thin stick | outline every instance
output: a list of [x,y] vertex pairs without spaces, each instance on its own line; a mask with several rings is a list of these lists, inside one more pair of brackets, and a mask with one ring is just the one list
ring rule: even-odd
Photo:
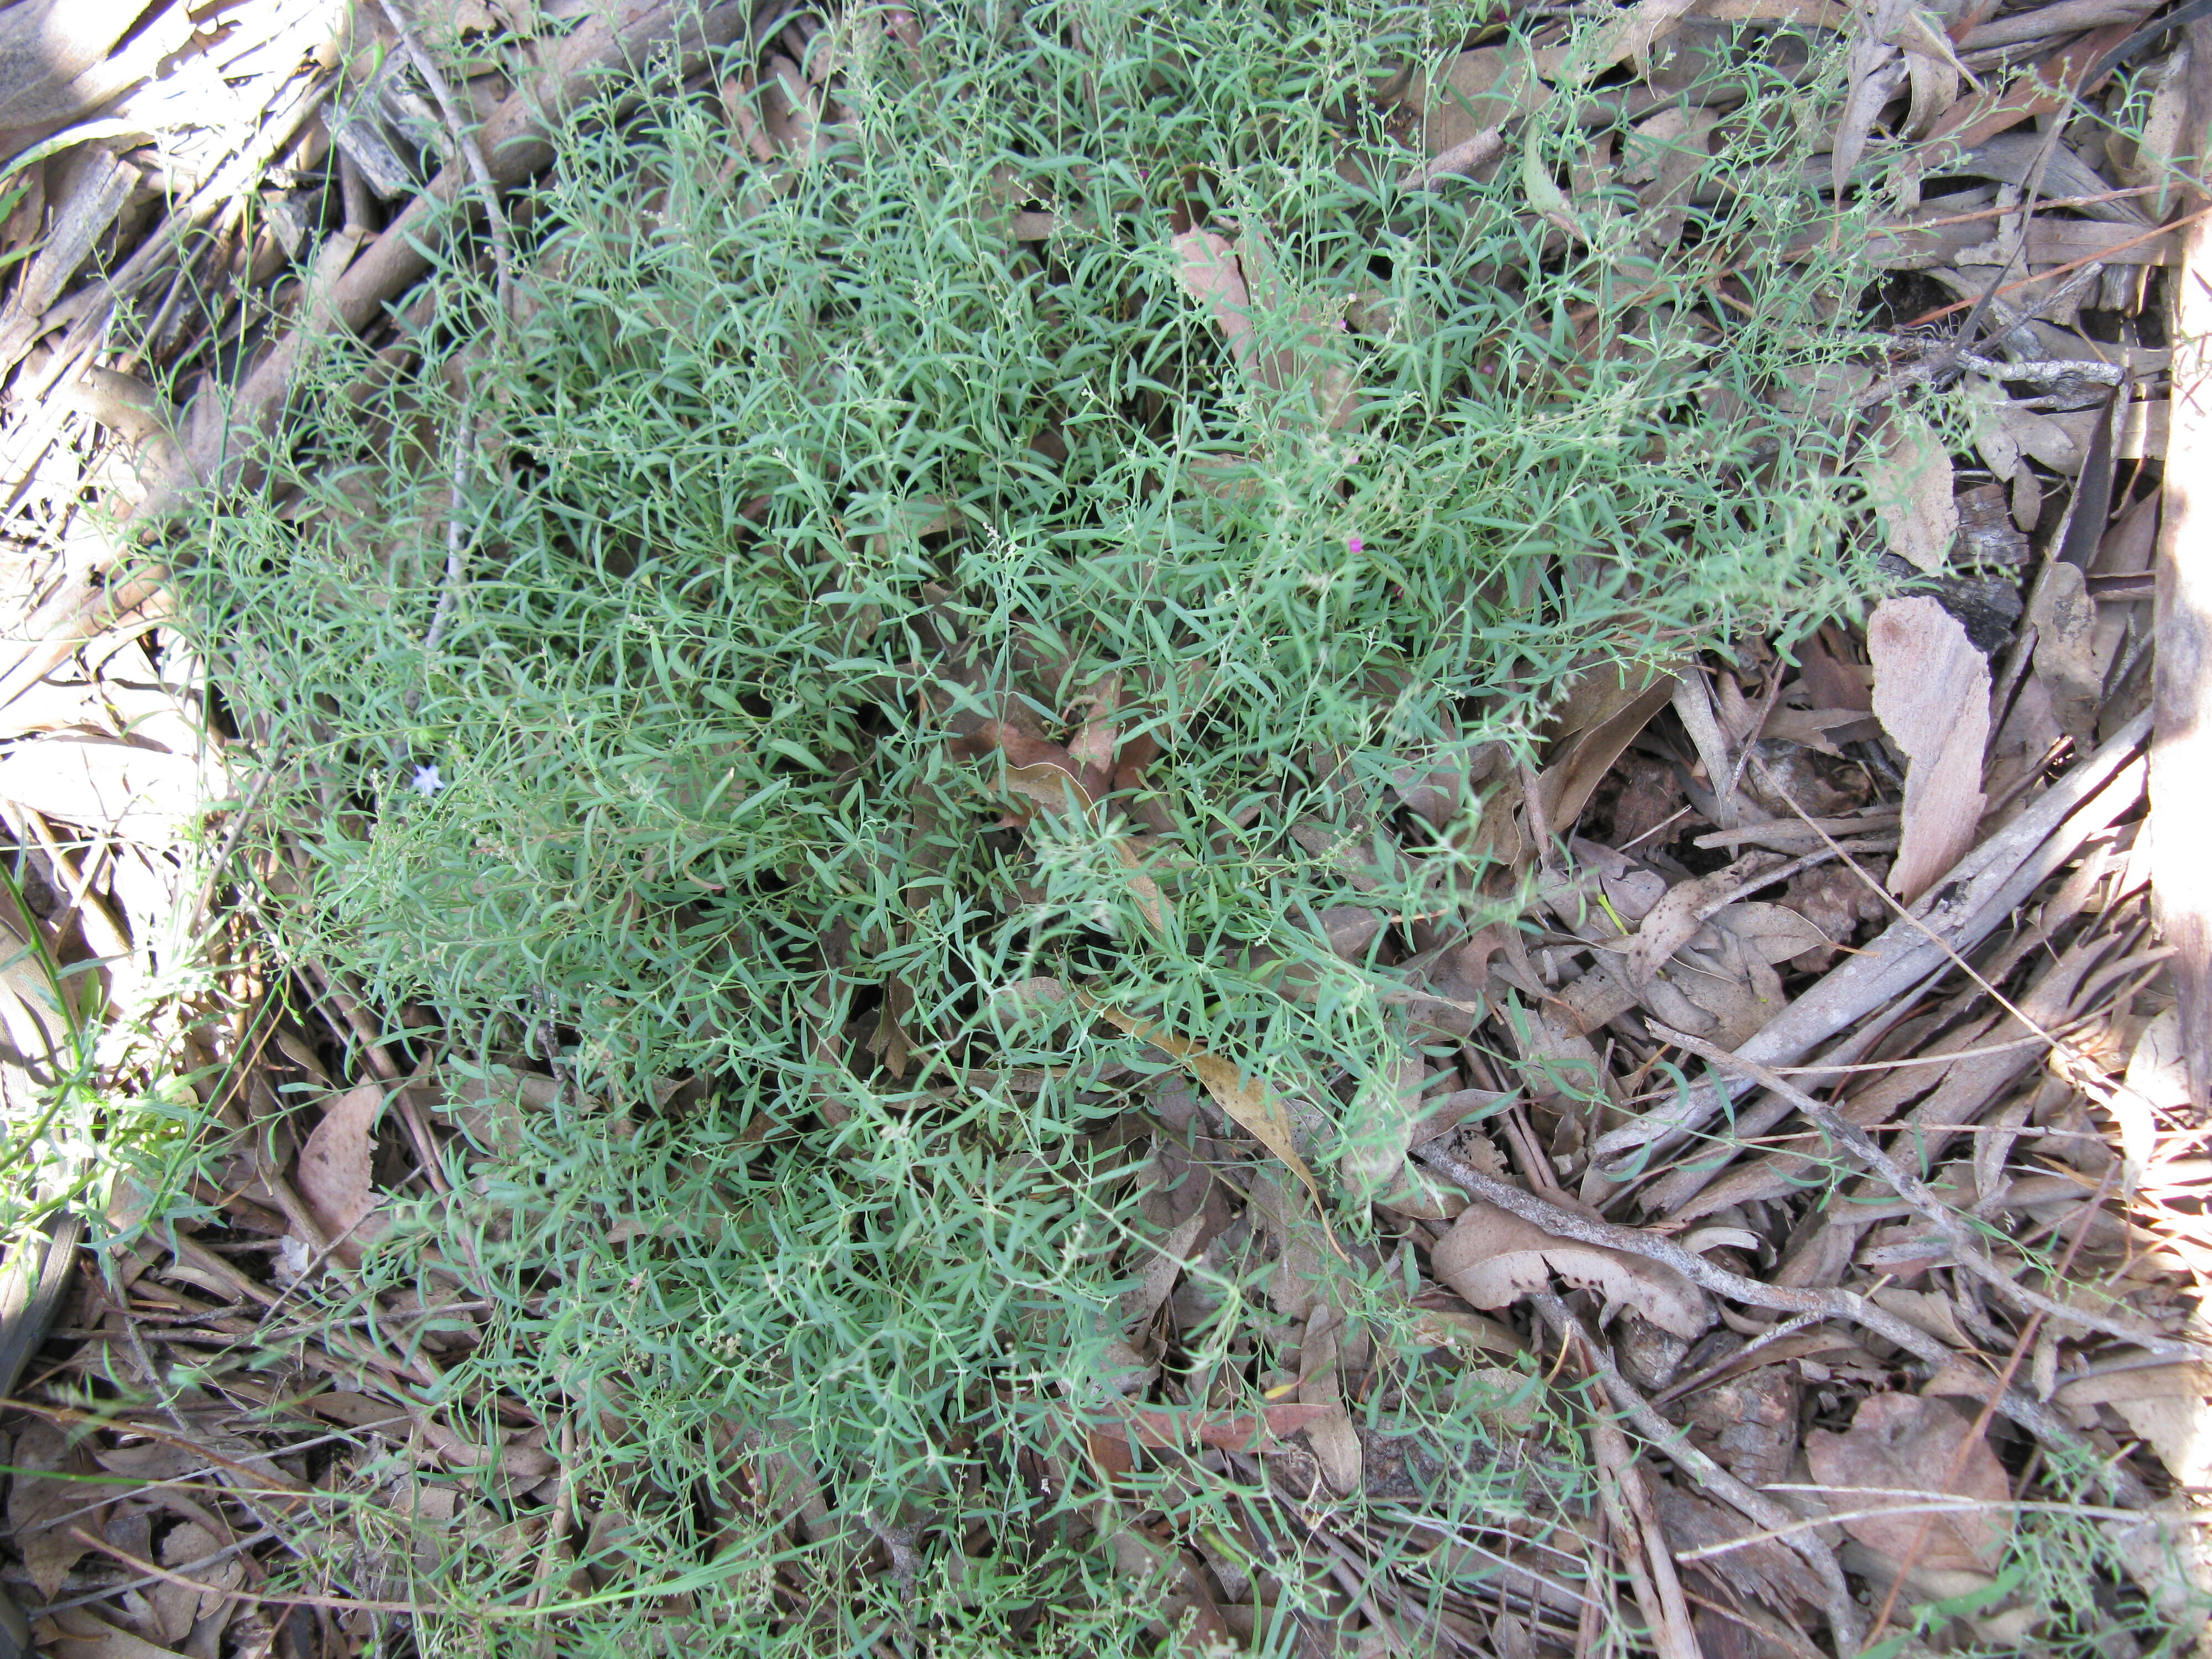
[[[1758,1526],[1771,1529],[1788,1527],[1795,1518],[1781,1504],[1742,1481],[1689,1442],[1686,1431],[1666,1421],[1619,1372],[1610,1356],[1595,1343],[1560,1297],[1547,1290],[1529,1298],[1541,1317],[1564,1337],[1577,1341],[1614,1406],[1648,1440],[1700,1484]],[[1862,1637],[1857,1612],[1834,1553],[1816,1539],[1802,1542],[1793,1537],[1789,1546],[1818,1574],[1827,1591],[1826,1610],[1838,1654],[1846,1659],[1856,1652]]]
[[2087,264],[2111,259],[2112,256],[2170,232],[2182,228],[2212,214],[2210,206],[2123,242],[1990,291],[1979,300],[1964,300],[1927,312],[1902,325],[1906,328],[1917,327],[1969,308],[1990,299],[1998,298],[2040,282],[2071,273]]
[[[77,1526],[69,1529],[78,1540],[151,1578],[210,1595],[249,1603],[316,1607],[341,1612],[369,1612],[419,1616],[440,1610],[420,1603],[370,1600],[245,1589],[227,1589],[191,1578],[181,1572],[163,1568],[118,1547]],[[472,1615],[492,1620],[535,1617],[530,1609],[495,1605],[471,1608]]]
[[[1691,1659],[1684,1650],[1684,1638],[1653,1580],[1649,1560],[1658,1553],[1657,1547],[1646,1545],[1620,1492],[1620,1474],[1629,1459],[1626,1439],[1616,1425],[1595,1418],[1592,1423],[1593,1452],[1602,1516],[1620,1562],[1626,1572],[1651,1645],[1661,1659]],[[1572,1345],[1562,1340],[1563,1355]]]
[[[42,1617],[93,1605],[135,1590],[142,1589],[163,1580],[154,1575],[143,1575],[138,1578],[58,1602],[44,1604],[35,1611]],[[264,1530],[235,1540],[214,1553],[173,1570],[179,1573],[190,1573],[214,1566],[243,1551],[270,1541],[281,1541],[276,1534]],[[171,1483],[154,1483],[164,1486]]]
[[1697,1392],[1731,1370],[1760,1369],[1757,1367],[1741,1367],[1741,1362],[1751,1355],[1789,1336],[1829,1322],[1825,1315],[1818,1312],[1797,1315],[1747,1342],[1745,1346],[1682,1381],[1671,1385],[1656,1397],[1656,1404],[1665,1404]]
[[[1676,1555],[1676,1562],[1686,1565],[1722,1555],[1761,1542],[1787,1540],[1790,1534],[1858,1520],[1921,1513],[1972,1513],[1992,1509],[2055,1513],[2092,1519],[2132,1522],[2142,1519],[2138,1512],[2067,1503],[1964,1498],[1957,1496],[1903,1489],[1775,1485],[1763,1490],[1865,1495],[1892,1495],[1921,1500],[1875,1510],[1824,1515],[1790,1522],[1787,1526],[1735,1538]],[[2186,1525],[2212,1525],[2212,1517],[2183,1514],[2174,1516]]]
[[467,538],[463,516],[466,489],[473,475],[478,438],[475,422],[465,419],[459,423],[456,457],[449,497],[447,538],[447,559],[441,593],[424,643],[425,658],[434,657],[451,618],[465,574]]
[[1486,128],[1411,170],[1400,180],[1400,189],[1413,191],[1431,187],[1449,174],[1468,174],[1504,153],[1503,131],[1496,126]]
[[1904,1169],[1861,1127],[1771,1069],[1688,1035],[1651,1023],[1654,1033],[1715,1065],[1747,1077],[1787,1101],[1872,1170],[1942,1235],[1960,1265],[2026,1310],[2165,1352],[2198,1358],[2212,1352],[2199,1344],[2169,1340],[2132,1324],[2066,1305],[2021,1285],[1988,1256],[1958,1214],[1918,1177]]
[[409,60],[428,86],[483,198],[494,264],[498,323],[503,328],[511,313],[513,257],[511,231],[500,199],[498,185],[470,126],[464,123],[453,94],[434,59],[420,43],[392,0],[380,0],[381,9],[396,32]]
[[[2023,1048],[2049,1046],[2050,1039],[2041,1035],[2030,1035],[1996,1043],[1863,1062],[1790,1066],[1769,1068],[1781,1075],[1806,1074],[1828,1075],[1876,1072],[1929,1065],[1947,1065],[1961,1059],[1992,1055]],[[2053,1029],[2058,1032],[2078,1029],[2089,1022],[2086,1018]],[[1947,1126],[1947,1133],[1972,1133],[1970,1126]],[[1665,1098],[1672,1090],[1650,1097]],[[2045,1131],[2046,1134],[2063,1134],[2067,1132]]]
[[[1926,221],[1869,224],[1867,230],[1869,236],[1937,228],[1999,217],[2021,211],[2019,204],[2002,204]],[[2088,195],[2043,200],[2038,205],[2045,209],[2069,209],[2098,204],[2154,193],[2166,187],[2162,184],[2120,189]]]
[[[1553,1234],[1661,1261],[1712,1293],[1739,1303],[1792,1314],[1814,1312],[1860,1325],[1936,1370],[1956,1364],[1959,1358],[1943,1342],[1856,1293],[1837,1288],[1800,1288],[1770,1285],[1724,1269],[1668,1238],[1571,1212],[1475,1169],[1431,1144],[1413,1148],[1409,1155],[1473,1194]],[[2102,1466],[2102,1479],[2116,1502],[2130,1508],[2148,1508],[2152,1496],[2135,1474],[2106,1458],[2048,1407],[2014,1390],[1999,1394],[1997,1410],[2037,1437]]]
[[[434,59],[416,39],[393,0],[380,2],[411,64],[428,86],[482,196],[495,270],[495,329],[503,332],[512,315],[513,249],[511,229],[501,203],[499,187],[470,126],[464,123],[453,94]],[[463,421],[459,436],[447,517],[447,554],[443,586],[425,641],[425,654],[434,656],[446,632],[464,580],[466,557],[466,537],[462,515],[467,486],[473,472],[478,437],[473,421]]]

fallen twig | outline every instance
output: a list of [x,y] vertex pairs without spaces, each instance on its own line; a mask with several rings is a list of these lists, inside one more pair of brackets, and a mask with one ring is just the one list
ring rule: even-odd
[[[474,471],[478,440],[475,422],[465,419],[459,422],[456,457],[451,484],[447,530],[447,559],[440,597],[423,643],[426,659],[434,657],[449,624],[465,574],[468,536],[463,515],[467,488]],[[507,303],[502,296],[501,308],[503,315]]]
[[[1545,1291],[1530,1298],[1540,1315],[1564,1339],[1571,1338],[1579,1345],[1593,1373],[1601,1378],[1615,1407],[1646,1437],[1706,1489],[1768,1532],[1787,1532],[1796,1518],[1778,1503],[1748,1486],[1688,1441],[1685,1431],[1667,1422],[1620,1374],[1607,1351],[1595,1341],[1557,1294]],[[1856,1609],[1834,1554],[1820,1540],[1790,1533],[1784,1540],[1818,1574],[1827,1591],[1826,1611],[1839,1656],[1845,1659],[1857,1651],[1861,1631]]]
[[1655,1034],[1717,1066],[1739,1072],[1786,1100],[1881,1177],[1940,1233],[1961,1266],[2027,1310],[2178,1356],[2203,1358],[2211,1352],[2198,1345],[2164,1339],[2130,1323],[2069,1306],[2021,1285],[1986,1255],[1966,1225],[1924,1182],[1894,1161],[1863,1129],[1771,1069],[1688,1035],[1649,1021]]
[[512,276],[514,261],[512,233],[500,199],[499,186],[470,128],[464,122],[452,93],[434,58],[421,45],[393,0],[380,0],[381,9],[396,32],[403,49],[432,94],[441,114],[481,192],[494,263],[498,325],[503,328],[511,313]]
[[1503,130],[1494,126],[1481,131],[1410,170],[1401,180],[1401,187],[1410,191],[1431,187],[1443,179],[1455,174],[1466,175],[1504,154]]
[[[1957,1365],[1957,1356],[1938,1339],[1847,1290],[1774,1285],[1728,1271],[1668,1238],[1569,1211],[1480,1171],[1431,1146],[1422,1146],[1409,1154],[1467,1190],[1560,1237],[1639,1255],[1672,1267],[1706,1290],[1738,1303],[1792,1314],[1814,1312],[1860,1325],[1936,1369]],[[2048,1407],[2013,1389],[1998,1395],[1996,1409],[2033,1435],[2075,1455],[2101,1463],[2101,1478],[2116,1502],[2131,1509],[2149,1507],[2149,1492],[2130,1471],[2108,1462]]]
[[[435,1608],[420,1603],[316,1595],[253,1588],[228,1589],[189,1577],[184,1573],[156,1565],[79,1527],[71,1526],[70,1534],[88,1547],[107,1555],[146,1577],[198,1592],[201,1595],[248,1603],[315,1607],[333,1611],[385,1613],[419,1616]],[[489,1606],[470,1609],[475,1616],[491,1618],[535,1617],[535,1609]]]

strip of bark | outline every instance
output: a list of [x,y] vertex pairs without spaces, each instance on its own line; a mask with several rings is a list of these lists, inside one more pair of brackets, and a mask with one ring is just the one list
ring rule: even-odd
[[[2147,713],[2130,722],[2095,754],[2075,767],[2011,822],[1967,854],[1870,945],[1849,957],[1740,1048],[1742,1057],[1771,1066],[1796,1065],[1822,1043],[1909,991],[1928,975],[1976,947],[2095,828],[2100,813],[2075,811],[2119,772],[2150,732]],[[1709,1078],[1598,1139],[1595,1152],[1613,1175],[1641,1149],[1703,1125],[1747,1085]],[[2115,800],[2105,823],[2125,807]]]

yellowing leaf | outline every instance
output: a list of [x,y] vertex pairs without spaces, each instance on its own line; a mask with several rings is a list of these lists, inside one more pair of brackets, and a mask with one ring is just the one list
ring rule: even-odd
[[1328,1224],[1322,1197],[1308,1165],[1297,1151],[1289,1114],[1280,1097],[1261,1079],[1251,1077],[1227,1060],[1144,1019],[1079,993],[1083,1000],[1122,1031],[1152,1044],[1182,1062],[1197,1076],[1218,1105],[1285,1164],[1313,1198],[1333,1249],[1344,1255]]

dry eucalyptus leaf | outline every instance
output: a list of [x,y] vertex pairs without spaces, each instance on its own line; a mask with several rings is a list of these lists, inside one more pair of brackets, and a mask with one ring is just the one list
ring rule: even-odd
[[1991,413],[1997,429],[2002,434],[2002,444],[2016,455],[2039,462],[2051,471],[2069,476],[2079,472],[2086,459],[2086,452],[2064,424],[2048,415],[2013,401],[1998,404]]
[[296,1184],[326,1237],[346,1239],[337,1247],[342,1258],[358,1261],[366,1219],[376,1206],[372,1172],[373,1129],[386,1103],[382,1085],[371,1083],[352,1088],[324,1102],[319,1121],[300,1150]]
[[1298,1403],[1318,1408],[1303,1427],[1326,1480],[1340,1497],[1361,1488],[1363,1460],[1361,1443],[1342,1401],[1340,1365],[1350,1342],[1344,1316],[1332,1304],[1322,1303],[1310,1313],[1301,1344]]
[[[2212,1528],[2203,1524],[2203,1516],[2184,1499],[2173,1498],[2130,1519],[2106,1521],[2104,1528],[2119,1559],[2159,1613],[2177,1629],[2203,1625],[2212,1607]],[[2206,1652],[2206,1643],[2200,1638],[2197,1652]]]
[[43,1601],[54,1601],[65,1577],[89,1547],[72,1536],[68,1520],[100,1497],[100,1489],[70,1477],[90,1473],[90,1464],[80,1448],[71,1448],[60,1431],[46,1422],[34,1420],[18,1435],[10,1456],[18,1472],[10,1481],[7,1511],[9,1535]]
[[1853,47],[1851,76],[1844,106],[1836,120],[1831,159],[1831,181],[1838,198],[1846,191],[1850,176],[1864,150],[1876,118],[1909,75],[1909,65],[1895,48],[1872,39],[1861,39]]
[[1867,464],[1862,475],[1869,501],[1883,525],[1889,549],[1923,572],[1941,569],[1959,532],[1960,518],[1954,500],[1953,467],[1946,445],[1924,418],[1909,414],[1895,417],[1881,457]]
[[1177,277],[1187,295],[1206,306],[1240,364],[1250,365],[1254,330],[1250,314],[1251,299],[1237,253],[1228,240],[1211,232],[1193,230],[1175,237],[1172,245],[1181,260]]
[[1506,1306],[1527,1295],[1549,1289],[1553,1273],[1571,1285],[1600,1291],[1608,1307],[1629,1306],[1665,1331],[1693,1340],[1713,1322],[1711,1305],[1704,1291],[1670,1267],[1605,1248],[1561,1237],[1485,1200],[1474,1200],[1461,1214],[1449,1234],[1435,1246],[1431,1259],[1436,1274],[1474,1308],[1487,1310]]
[[205,1568],[196,1565],[222,1549],[228,1541],[197,1522],[187,1522],[173,1529],[161,1540],[160,1564],[175,1570],[190,1570],[189,1576],[211,1588],[197,1592],[180,1585],[166,1583],[155,1587],[150,1593],[163,1640],[174,1645],[185,1640],[198,1620],[210,1616],[228,1600],[222,1593],[243,1581],[244,1568],[235,1554]]
[[1670,1025],[1668,992],[1679,991],[1682,997],[1712,1017],[1712,1023],[1703,1029],[1709,1040],[1731,1050],[1742,1045],[1785,1006],[1779,976],[1756,939],[1711,923],[1676,956],[1674,973],[1644,988],[1644,1004]]
[[1285,1164],[1306,1190],[1318,1210],[1326,1206],[1310,1170],[1297,1151],[1289,1111],[1283,1098],[1260,1078],[1248,1075],[1230,1062],[1141,1018],[1110,1006],[1098,1006],[1097,1012],[1118,1028],[1158,1047],[1188,1066],[1198,1077],[1217,1104]]
[[1908,903],[1916,899],[1971,848],[1985,802],[1981,786],[1983,757],[1988,737],[1990,679],[1988,660],[1971,644],[1963,625],[1931,597],[1915,596],[1883,600],[1868,623],[1868,644],[1875,667],[1874,713],[1909,760],[1902,810],[1899,845],[1891,872],[1889,889]]
[[1566,702],[1547,725],[1550,744],[1538,779],[1547,826],[1553,836],[1565,834],[1620,756],[1673,696],[1676,682],[1670,674],[1644,681],[1632,672],[1607,667],[1589,671],[1570,684]]
[[1729,905],[1709,918],[1711,924],[1735,933],[1770,963],[1784,963],[1808,951],[1830,945],[1835,943],[1801,912],[1782,904],[1746,901]]
[[1536,76],[1525,49],[1516,44],[1482,47],[1459,54],[1437,83],[1423,83],[1418,80],[1408,100],[1423,117],[1422,144],[1431,155],[1439,156],[1540,107],[1549,100],[1550,91]]
[[2178,1484],[2191,1486],[2212,1486],[2212,1367],[2178,1363],[2117,1372],[2063,1384],[2056,1395],[2061,1403],[2072,1407],[2108,1404],[2159,1457]]
[[63,1614],[54,1620],[58,1633],[50,1643],[42,1644],[39,1651],[57,1659],[180,1659],[176,1649],[158,1645],[93,1616],[87,1610],[80,1609]]
[[2084,754],[2095,749],[2097,714],[2102,700],[2103,672],[2095,650],[2097,607],[2087,593],[2084,572],[2074,564],[2057,560],[2048,568],[2033,592],[2027,620],[2037,629],[2033,670],[2049,692],[2055,717]]
[[1763,865],[1772,863],[1765,854],[1753,854],[1705,877],[1676,884],[1644,916],[1634,939],[1631,942],[1624,963],[1629,982],[1640,988],[1650,985],[1676,952],[1698,933],[1705,924],[1697,913],[1708,902],[1738,887]]
[[[2011,1493],[2004,1469],[1981,1436],[1972,1436],[1971,1421],[1948,1401],[1887,1393],[1861,1401],[1847,1433],[1817,1430],[1807,1437],[1807,1456],[1832,1512],[1856,1517],[1840,1522],[1848,1534],[1902,1571],[1918,1541],[1918,1554],[1909,1565],[1928,1571],[1986,1572],[2000,1565],[2012,1530]],[[1985,1506],[1930,1515],[1922,1499],[1882,1495],[1886,1492],[1942,1492]]]
[[994,1026],[1002,1036],[1025,1035],[1042,1040],[1066,1024],[1074,1013],[1068,988],[1060,980],[1049,976],[1034,976],[994,990],[988,1000],[987,1011]]
[[[1419,1345],[1447,1348],[1463,1354],[1486,1353],[1515,1357],[1527,1351],[1525,1343],[1510,1327],[1480,1315],[1454,1310],[1416,1309],[1410,1329],[1411,1339]],[[1510,1387],[1517,1388],[1523,1380],[1517,1372],[1476,1373],[1510,1377]]]
[[477,1146],[511,1157],[520,1155],[527,1143],[525,1121],[531,1114],[549,1109],[558,1097],[558,1085],[553,1079],[537,1073],[517,1073],[506,1066],[493,1066],[483,1075],[456,1068],[447,1074],[447,1099],[437,1107],[457,1120]]

